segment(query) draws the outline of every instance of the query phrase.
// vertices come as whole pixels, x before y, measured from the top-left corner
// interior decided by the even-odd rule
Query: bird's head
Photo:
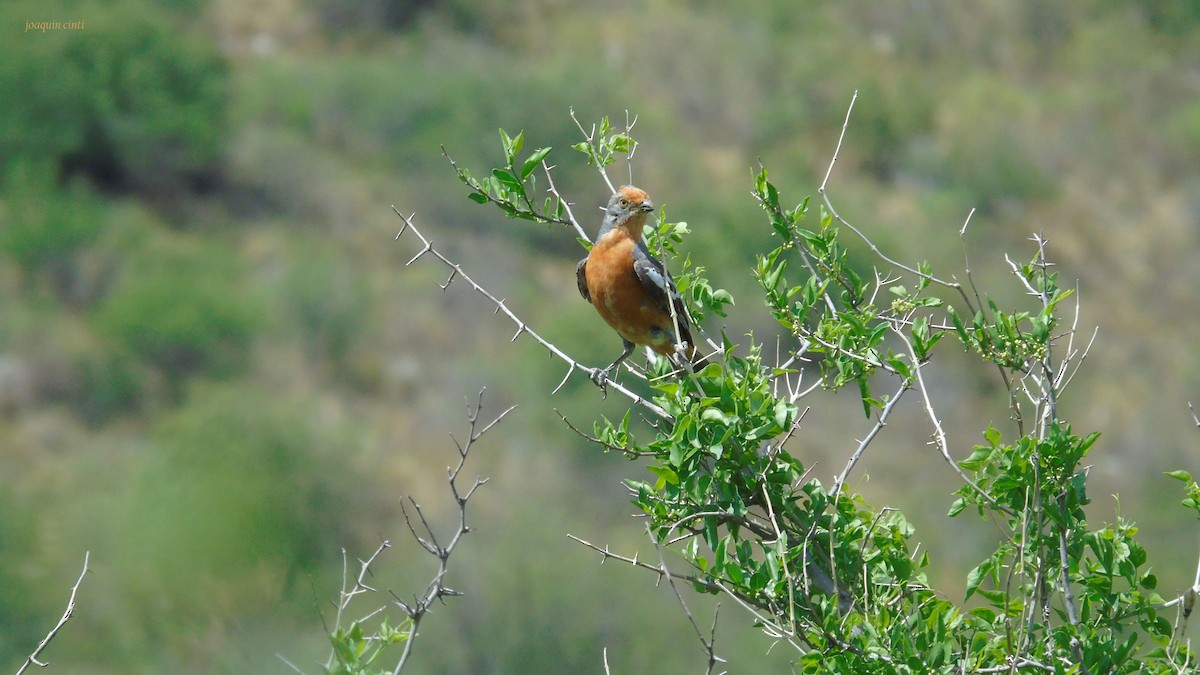
[[[629,230],[631,234],[640,237],[642,226],[646,217],[655,207],[648,194],[642,189],[628,185],[622,187],[612,195],[606,210],[605,219],[614,227],[624,227]]]

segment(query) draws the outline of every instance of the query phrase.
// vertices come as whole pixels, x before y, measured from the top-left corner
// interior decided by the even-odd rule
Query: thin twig
[[[392,673],[397,675],[408,661],[422,620],[436,602],[446,597],[462,594],[446,586],[444,580],[448,570],[449,559],[462,539],[471,529],[467,523],[467,503],[476,490],[487,482],[486,478],[476,478],[469,489],[464,492],[460,490],[457,480],[466,463],[472,444],[495,426],[517,406],[509,407],[486,425],[479,426],[479,418],[484,390],[480,390],[475,407],[468,406],[469,429],[466,441],[461,444],[455,441],[460,457],[454,467],[448,467],[448,483],[458,507],[458,522],[448,543],[444,546],[437,545],[433,532],[416,502],[412,501],[422,522],[428,541],[417,535],[415,527],[405,511],[404,518],[410,530],[422,545],[438,559],[438,570],[422,595],[413,599],[411,603],[401,600],[395,593],[391,593],[394,603],[408,615],[410,621],[408,638],[405,642],[404,649]]]
[[[961,479],[988,502],[996,510],[1006,511],[1005,507],[999,503],[990,495],[976,484],[951,457],[945,432],[933,406],[932,401],[925,384],[922,372],[923,366],[916,354],[912,344],[906,335],[893,327],[892,331],[905,345],[911,358],[912,364],[911,372],[921,394],[925,410],[934,427],[935,434],[933,443],[939,450],[945,460]]]
[[[487,482],[486,478],[476,478],[467,490],[460,489],[458,479],[467,461],[473,444],[508,415],[516,406],[509,407],[486,424],[481,424],[479,415],[483,407],[482,401],[485,389],[481,389],[474,405],[467,405],[469,428],[465,443],[451,437],[460,456],[457,463],[447,468],[448,483],[458,509],[458,522],[446,545],[441,545],[419,504],[409,498],[420,527],[402,502],[402,510],[405,523],[413,537],[424,550],[438,560],[438,569],[422,594],[409,602],[402,600],[394,591],[388,591],[394,604],[400,608],[408,618],[404,648],[392,673],[399,673],[410,657],[422,618],[437,600],[462,594],[445,585],[449,559],[463,538],[471,529],[467,523],[467,503],[478,488]],[[390,541],[384,540],[367,559],[359,561],[359,569],[351,587],[348,560],[344,549],[342,586],[336,606],[337,610],[333,631],[326,625],[326,631],[332,635],[344,629],[345,615],[353,601],[361,595],[379,593],[367,581],[373,565],[385,550],[391,547]],[[360,625],[385,611],[388,607],[384,605],[373,609],[352,623]],[[338,656],[335,649],[326,661],[324,670],[331,671]],[[303,672],[281,655],[276,655],[295,672]],[[367,660],[373,660],[384,646],[367,647],[376,651]]]
[[[570,203],[560,193],[554,183],[551,172],[554,167],[543,160],[542,167],[546,177],[548,186],[547,191],[557,199],[558,203],[562,204],[567,215],[569,222],[581,238],[589,242],[592,241],[574,215]]]
[[[835,149],[823,180],[818,190],[823,200],[824,205],[834,219],[851,230],[866,243],[873,253],[883,260],[890,264],[945,287],[955,289],[962,293],[963,289],[957,282],[946,281],[912,267],[891,259],[856,227],[842,217],[834,207],[827,191],[827,185],[839,155],[848,127],[852,111],[859,92],[855,90],[847,110]]]
[[[41,641],[36,648],[27,658],[23,665],[16,671],[16,675],[22,675],[30,665],[44,667],[48,666],[48,662],[40,661],[38,657],[41,653],[72,616],[75,609],[77,592],[85,575],[89,570],[90,551],[85,551],[83,569],[72,587],[66,608],[58,622]]]
[[[343,626],[343,615],[355,597],[364,594],[377,592],[376,589],[366,584],[365,580],[370,573],[371,566],[386,548],[390,548],[390,543],[384,539],[367,560],[359,559],[360,568],[352,588],[347,591],[347,583],[350,578],[347,554],[346,550],[342,548],[343,565],[342,586],[336,606],[335,627],[332,631],[327,624],[325,627],[326,632],[331,634]],[[385,610],[387,606],[380,606],[357,619],[357,623],[361,624]],[[337,654],[332,648],[325,663],[325,671],[331,671]],[[278,658],[297,672],[303,672],[282,655],[277,653]]]
[[[1061,581],[1063,588],[1063,600],[1069,623],[1077,633],[1080,621],[1070,578],[1070,567],[1068,555],[1068,529],[1060,526],[1058,534],[1059,538],[1060,567]],[[1077,637],[1072,636],[1070,640],[1070,646],[1081,670],[1086,675],[1090,675],[1090,671],[1084,662],[1081,646]],[[1059,507],[1061,512],[1066,513],[1066,493],[1059,494]]]
[[[589,133],[578,120],[573,107],[569,107],[569,114],[570,116],[585,139],[589,146],[595,147],[595,138],[597,131],[594,123]],[[611,193],[615,193],[616,189],[608,176],[603,164],[597,161],[597,167],[602,177],[609,189]]]
[[[836,479],[830,493],[837,499],[849,474],[861,458],[866,448],[887,424],[887,420],[896,404],[910,387],[910,382],[904,381],[889,400],[880,413],[875,424],[861,442],[848,461],[846,466]]]
[[[580,430],[572,423],[568,419],[559,409],[554,408],[554,411],[570,429],[583,438],[593,443],[600,445],[606,449],[621,453],[631,458],[654,456],[657,454],[652,451],[641,451],[635,450],[631,447],[622,447],[607,443],[596,437],[587,434]]]
[[[1056,672],[1054,667],[1041,663],[1027,657],[1022,657],[1004,665],[977,669],[972,672],[981,673],[985,673],[1018,672],[1020,668],[1029,667],[1034,667],[1049,672]]]
[[[714,612],[714,620],[712,638],[706,639],[678,588],[673,577],[669,573],[662,551],[662,547],[652,534],[647,523],[645,533],[651,540],[659,557],[660,568],[665,574],[665,578],[676,597],[701,644],[707,660],[706,674],[711,674],[717,663],[726,663],[725,659],[715,655],[715,635],[716,617]]]
[[[626,157],[626,161],[628,173],[628,184],[633,184],[633,161],[637,146],[635,141],[629,149]],[[630,116],[629,109],[625,109],[625,116],[626,121],[625,126],[625,135],[631,138],[633,129],[637,122],[637,115],[633,116],[631,121]]]
[[[796,601],[795,578],[789,569],[786,554],[778,558],[784,576],[787,580],[788,586],[788,629],[794,632],[796,628],[796,616],[795,611]],[[767,511],[768,520],[771,524],[775,534],[776,542],[782,541],[786,548],[790,543],[778,523],[770,497],[766,482],[761,483],[764,504]]]
[[[441,149],[443,155],[451,165],[452,168],[461,181],[474,191],[474,193],[483,196],[486,203],[491,203],[503,208],[507,211],[511,208],[516,212],[540,222],[579,226],[572,219],[568,220],[555,215],[538,212],[527,194],[522,190],[522,196],[526,206],[526,209],[519,209],[503,199],[495,197],[477,181],[468,175],[465,170],[460,168],[443,145]]]
[[[651,571],[657,574],[660,580],[665,576],[670,576],[678,580],[689,582],[713,591],[718,590],[713,582],[695,576],[676,572],[643,562],[636,557],[628,557],[611,551],[607,545],[602,548],[568,532],[569,538],[601,554],[601,565],[609,559],[615,559],[639,568]]]
[[[300,675],[306,675],[304,671],[297,666],[283,655],[279,653],[276,653],[275,656],[286,665],[294,672]]]

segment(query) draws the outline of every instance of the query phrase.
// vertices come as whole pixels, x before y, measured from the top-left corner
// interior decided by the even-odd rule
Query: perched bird
[[[599,383],[632,353],[635,345],[646,345],[661,355],[674,356],[677,342],[686,342],[684,355],[694,368],[701,368],[706,362],[700,359],[688,325],[688,313],[675,285],[661,262],[653,257],[642,239],[643,224],[655,207],[646,191],[632,186],[622,186],[610,199],[596,240],[588,256],[577,264],[576,273],[578,289],[583,298],[593,304],[602,318],[620,335],[624,342],[624,352],[606,368],[593,374],[593,379]]]

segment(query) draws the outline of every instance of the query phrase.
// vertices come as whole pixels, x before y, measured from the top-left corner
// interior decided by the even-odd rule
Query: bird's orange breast
[[[626,340],[636,344],[649,346],[659,353],[670,354],[673,348],[671,316],[659,308],[638,279],[633,267],[635,242],[622,228],[616,228],[597,241],[588,257],[585,277],[592,303],[602,318]]]

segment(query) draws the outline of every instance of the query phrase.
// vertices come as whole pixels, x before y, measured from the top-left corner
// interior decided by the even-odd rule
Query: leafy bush
[[[91,427],[99,427],[118,415],[140,409],[146,393],[144,380],[145,374],[136,358],[125,352],[86,355],[77,364],[80,380],[78,393],[74,398],[73,407],[80,418]]]
[[[365,477],[354,467],[352,443],[340,427],[319,422],[310,401],[282,399],[273,392],[221,383],[200,387],[186,404],[160,420],[130,468],[131,479],[93,526],[104,535],[93,539],[99,557],[113,562],[114,574],[96,591],[117,601],[99,604],[114,613],[97,628],[118,631],[128,658],[145,659],[148,653],[171,654],[234,616],[255,616],[291,599],[298,615],[311,612],[306,579],[336,558],[338,545],[355,546],[362,535],[349,526],[366,510]]]
[[[1082,463],[1100,434],[1076,435],[1061,414],[1059,403],[1089,347],[1058,316],[1073,291],[1062,287],[1040,237],[1030,263],[1008,262],[1020,286],[1034,299],[1028,307],[1009,311],[968,285],[938,277],[928,262],[907,266],[888,257],[824,201],[818,222],[808,225],[809,201],[788,206],[762,168],[752,191],[778,240],[776,248],[759,256],[755,273],[771,315],[793,336],[795,347],[777,363],[766,362],[754,341],[743,351],[722,335],[721,360],[693,373],[678,370],[664,358],[654,358],[644,374],[650,395],[620,388],[652,423],[638,426],[631,408],[621,420],[597,420],[592,440],[607,450],[649,460],[650,479],[626,482],[657,547],[675,551],[690,567],[683,573],[594,547],[605,559],[616,558],[738,602],[768,635],[795,648],[799,672],[903,673],[1020,670],[1097,673],[1180,672],[1197,664],[1189,645],[1173,638],[1194,597],[1195,588],[1169,602],[1160,596],[1136,527],[1123,518],[1098,527],[1087,520],[1087,470]],[[961,605],[932,589],[926,574],[932,558],[910,545],[917,531],[896,508],[875,509],[846,487],[846,479],[907,393],[918,397],[933,429],[931,446],[962,480],[949,516],[972,509],[1002,528],[1005,535],[995,551],[970,571]],[[924,373],[946,336],[953,336],[1007,387],[1013,441],[991,426],[967,458],[955,459],[926,386]],[[831,390],[856,389],[872,427],[831,486],[824,486],[783,445],[801,431],[799,403],[817,384]],[[497,206],[511,217],[579,226],[555,197],[542,204],[530,201],[533,173],[520,168],[523,135],[501,133],[506,163],[481,180],[463,168],[458,173],[476,203]],[[721,312],[733,298],[709,285],[700,269],[684,259],[678,285],[696,315]],[[601,125],[602,132],[575,146],[600,170],[636,145],[627,133]],[[685,227],[661,221],[644,232],[651,249],[671,254]],[[842,239],[847,230],[868,245],[887,274],[860,269]],[[1200,513],[1200,488],[1185,471],[1168,474],[1188,484],[1184,505]],[[508,313],[520,328],[576,369],[586,369]],[[820,381],[802,387],[794,363],[819,365]],[[714,644],[695,626],[711,667],[716,661]],[[1163,609],[1181,606],[1174,627]]]
[[[0,254],[15,263],[25,275],[26,286],[31,288],[39,281],[44,281],[61,299],[72,300],[84,295],[76,287],[76,254],[95,240],[104,224],[107,205],[82,185],[74,182],[64,189],[58,189],[55,167],[44,161],[17,159],[8,163],[8,172],[0,182]]]
[[[84,3],[58,6],[59,12],[88,18],[85,30],[58,30],[20,35],[0,43],[0,162],[7,164],[32,157],[45,158],[56,164],[63,175],[84,174],[104,188],[157,191],[195,186],[209,179],[221,161],[226,130],[227,70],[210,39],[186,31],[174,17],[155,3],[126,0],[118,3]],[[30,17],[28,6],[10,4],[0,15],[5,25],[18,26]]]
[[[184,236],[165,235],[157,245],[150,245],[128,264],[109,296],[98,306],[93,319],[95,328],[102,337],[114,341],[118,350],[136,355],[163,373],[177,397],[185,377],[200,373],[219,377],[239,373],[247,364],[252,340],[260,325],[255,297],[248,294],[239,280],[240,270],[230,250],[218,244],[199,243]]]

